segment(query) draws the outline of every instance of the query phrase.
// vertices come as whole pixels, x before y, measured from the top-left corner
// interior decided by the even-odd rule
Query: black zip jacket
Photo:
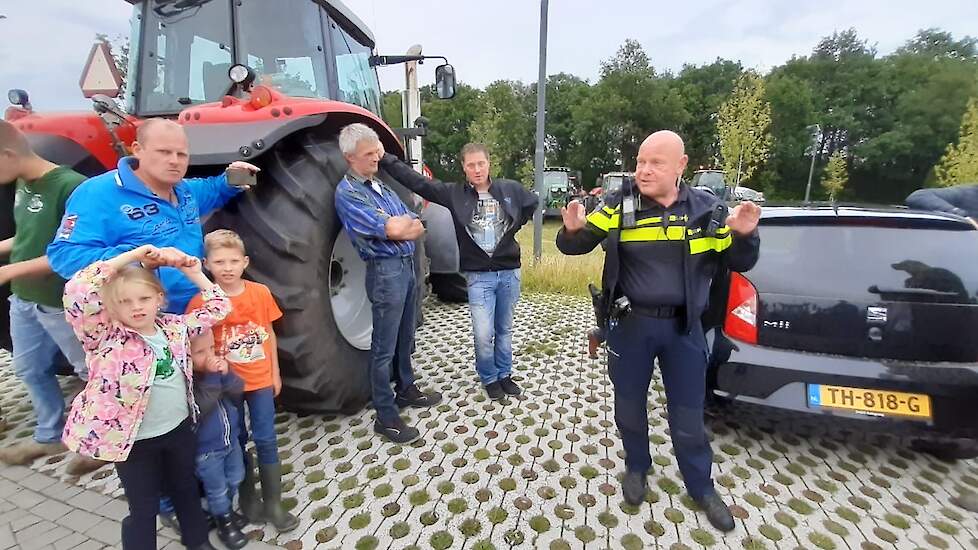
[[[665,247],[680,239],[683,243],[683,253],[678,263],[672,260],[673,265],[681,273],[685,297],[685,327],[688,333],[708,306],[710,286],[715,276],[728,270],[740,272],[750,270],[757,262],[760,242],[757,230],[746,238],[735,235],[725,226],[720,227],[715,236],[708,234],[708,227],[715,208],[719,205],[723,210],[721,220],[726,218],[727,206],[710,192],[694,189],[682,184],[680,188],[680,199],[667,212],[677,220],[664,224],[653,221],[662,217],[661,207],[643,209],[639,205],[636,214],[637,227],[622,233],[618,247],[626,247],[647,259],[661,258],[668,263],[673,256],[668,254]],[[607,205],[589,214],[587,227],[573,234],[568,234],[563,227],[557,234],[556,245],[561,252],[570,255],[587,254],[607,237],[610,229],[619,227],[621,195],[609,197]],[[619,253],[609,240],[602,277],[603,288],[610,291],[612,297],[629,294],[621,287]],[[662,282],[648,278],[644,284],[656,285]],[[669,305],[665,304],[640,304],[646,306]],[[628,296],[632,302],[635,297]]]
[[[515,238],[517,231],[531,219],[538,205],[537,195],[523,187],[519,182],[503,179],[492,180],[488,193],[497,201],[513,225],[502,236],[492,255],[485,252],[472,238],[467,228],[475,213],[479,194],[469,183],[448,183],[426,178],[388,152],[380,162],[380,167],[408,189],[429,201],[446,207],[451,213],[455,227],[455,232],[459,250],[460,271],[498,271],[520,268],[520,248]]]

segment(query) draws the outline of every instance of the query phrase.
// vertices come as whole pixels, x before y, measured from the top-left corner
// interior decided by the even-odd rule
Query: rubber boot
[[[279,532],[288,532],[299,526],[299,519],[283,509],[281,499],[282,488],[281,475],[281,462],[272,464],[259,464],[263,502],[264,517],[266,521],[272,523]]]
[[[256,484],[257,480],[255,474],[254,459],[250,452],[244,452],[245,476],[239,487],[238,491],[239,505],[242,513],[250,524],[261,524],[265,523],[262,504],[262,501],[256,489]]]
[[[218,537],[223,544],[228,548],[235,550],[242,548],[248,544],[248,539],[233,523],[230,514],[223,516],[215,516]]]

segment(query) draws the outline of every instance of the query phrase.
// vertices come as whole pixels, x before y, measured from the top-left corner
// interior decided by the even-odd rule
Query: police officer
[[[757,262],[759,242],[757,229],[761,208],[747,201],[730,210],[710,192],[690,188],[679,181],[688,161],[681,138],[672,131],[660,131],[648,136],[639,149],[634,187],[625,188],[619,196],[609,198],[605,206],[587,215],[582,204],[573,202],[563,212],[563,226],[556,239],[557,247],[567,255],[585,254],[608,238],[603,278],[608,326],[609,374],[615,389],[615,417],[625,450],[626,472],[622,480],[623,495],[628,504],[639,505],[646,494],[646,477],[651,464],[648,436],[647,397],[654,359],[658,359],[667,398],[669,427],[675,452],[688,493],[697,502],[715,528],[725,532],[734,529],[733,517],[715,490],[711,476],[712,450],[704,426],[705,377],[708,353],[700,317],[706,308],[711,280],[720,268],[747,271]]]

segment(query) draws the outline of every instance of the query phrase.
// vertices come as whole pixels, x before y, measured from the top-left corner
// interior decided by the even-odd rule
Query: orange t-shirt
[[[239,295],[230,297],[232,308],[228,316],[220,323],[213,327],[216,353],[226,359],[234,373],[244,380],[244,391],[250,391],[273,386],[271,357],[274,352],[267,329],[272,322],[282,317],[282,313],[266,285],[245,280],[245,290]],[[202,306],[203,302],[199,293],[189,302],[188,311]]]

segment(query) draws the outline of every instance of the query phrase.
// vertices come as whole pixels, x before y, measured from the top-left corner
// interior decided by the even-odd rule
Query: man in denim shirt
[[[414,265],[415,240],[423,236],[424,228],[417,217],[390,188],[376,177],[379,160],[385,152],[376,133],[364,124],[354,123],[343,128],[339,136],[339,146],[349,164],[349,171],[337,187],[335,202],[337,213],[360,256],[367,263],[366,290],[372,305],[373,326],[369,370],[373,404],[376,411],[374,430],[395,443],[406,444],[419,439],[420,431],[407,425],[399,415],[399,407],[410,406],[427,407],[438,403],[442,397],[436,393],[423,393],[416,387],[411,361],[416,323],[416,279]],[[390,386],[392,367],[396,389],[396,398]]]

